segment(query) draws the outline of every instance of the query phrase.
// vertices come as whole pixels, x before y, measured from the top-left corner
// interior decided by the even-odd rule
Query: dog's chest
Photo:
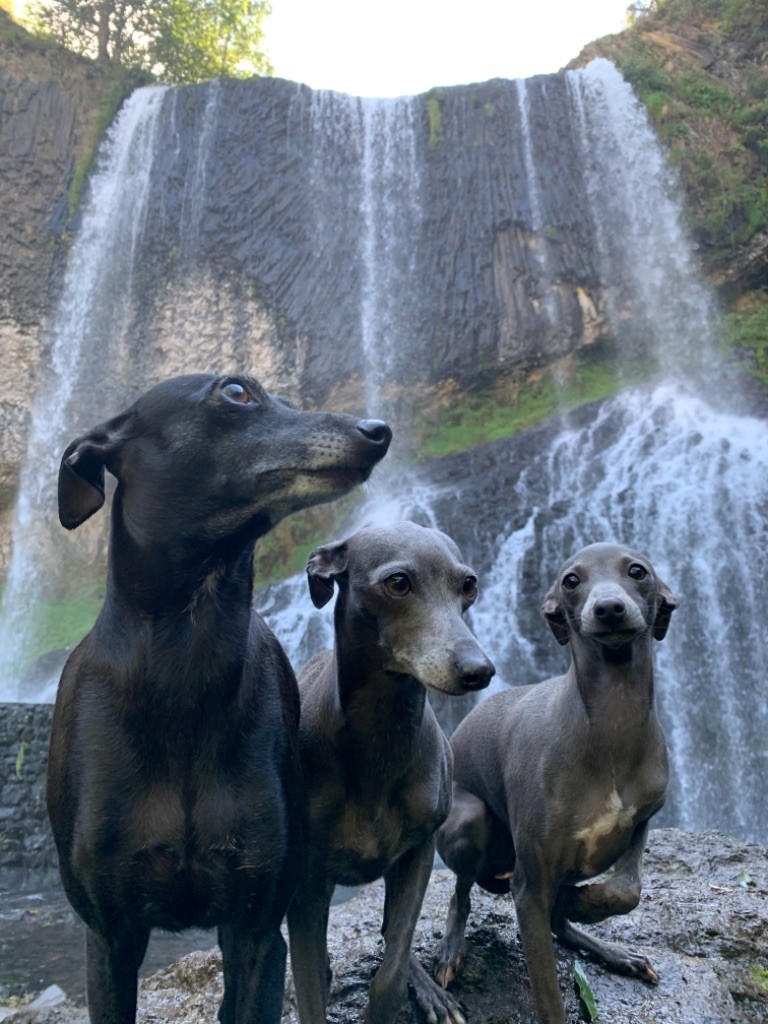
[[[626,795],[622,798],[614,787],[603,800],[597,799],[590,804],[589,809],[576,823],[572,836],[575,842],[573,871],[585,878],[592,877],[609,867],[626,846],[634,830],[638,815],[638,809]]]
[[[364,884],[382,876],[388,867],[408,850],[420,845],[432,834],[444,815],[441,811],[440,801],[425,788],[410,792],[393,795],[391,799],[372,802],[348,800],[338,807],[338,816],[331,833],[326,867],[327,873],[336,883],[350,885]]]

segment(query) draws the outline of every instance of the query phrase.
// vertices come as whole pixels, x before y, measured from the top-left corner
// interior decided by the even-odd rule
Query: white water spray
[[[120,368],[120,348],[130,317],[129,300],[134,251],[143,228],[158,114],[163,100],[164,89],[140,89],[130,97],[111,128],[99,152],[98,163],[84,207],[82,223],[69,258],[60,305],[52,321],[50,336],[50,373],[32,411],[32,422],[12,531],[12,556],[0,611],[0,700],[51,700],[55,692],[56,672],[43,693],[26,694],[20,679],[34,647],[36,620],[43,600],[50,595],[49,576],[59,557],[62,530],[52,519],[59,459],[71,436],[76,385],[84,376],[99,383],[105,367]],[[81,373],[88,360],[97,360],[102,369]]]

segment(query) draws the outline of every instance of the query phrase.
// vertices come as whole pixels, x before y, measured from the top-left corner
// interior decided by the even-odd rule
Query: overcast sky
[[[556,71],[576,55],[588,41],[625,28],[627,0],[396,0],[373,4],[370,0],[272,0],[273,13],[266,24],[268,49],[276,74],[321,89],[331,89],[367,97],[387,97],[422,93],[435,86],[484,81],[493,77],[514,78]]]

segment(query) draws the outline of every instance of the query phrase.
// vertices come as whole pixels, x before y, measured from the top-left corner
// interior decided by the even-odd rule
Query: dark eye
[[[244,405],[252,403],[253,400],[249,392],[240,384],[234,381],[230,381],[221,387],[221,394],[230,401],[235,403]]]
[[[412,589],[408,576],[403,573],[396,573],[383,581],[385,588],[389,594],[395,597],[403,597],[410,593]]]
[[[628,573],[630,577],[638,581],[643,580],[647,577],[648,573],[646,569],[641,564],[632,564],[629,568]]]
[[[574,573],[569,573],[563,578],[562,585],[568,590],[575,590],[580,584],[580,578]]]
[[[476,598],[478,590],[476,577],[472,576],[467,576],[463,583],[461,590],[462,597],[466,600],[471,602]]]

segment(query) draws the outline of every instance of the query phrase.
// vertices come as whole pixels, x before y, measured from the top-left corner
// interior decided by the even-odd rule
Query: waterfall
[[[45,392],[40,392],[33,408],[32,425],[15,514],[12,557],[0,608],[0,695],[3,700],[53,699],[59,666],[54,666],[42,692],[27,693],[22,680],[35,640],[38,618],[52,590],[51,578],[64,559],[65,542],[55,517],[58,462],[78,419],[76,405],[88,388],[99,394],[103,416],[114,410],[115,398],[122,404],[127,387],[123,343],[132,313],[130,301],[135,252],[143,227],[155,142],[157,121],[164,89],[141,89],[133,94],[108,132],[83,210],[82,223],[69,258],[59,309],[53,318],[49,337],[50,363]],[[80,428],[94,425],[80,421]]]
[[[718,315],[712,295],[699,278],[683,224],[675,179],[641,105],[611,63],[599,59],[582,71],[446,91],[425,99],[365,100],[273,80],[215,83],[182,90],[140,90],[126,104],[102,147],[69,261],[62,299],[48,335],[53,371],[43,402],[37,394],[0,623],[2,699],[51,699],[53,681],[17,682],[31,651],[29,635],[53,569],[84,547],[95,566],[102,542],[88,524],[69,542],[57,526],[49,532],[58,459],[66,443],[169,371],[158,354],[190,304],[195,310],[176,338],[202,340],[189,369],[248,369],[279,385],[288,381],[304,399],[392,419],[393,451],[343,530],[409,518],[451,533],[481,577],[480,597],[469,617],[506,685],[526,684],[562,671],[565,652],[555,644],[538,609],[561,562],[580,546],[600,539],[626,542],[647,554],[681,602],[664,643],[656,645],[658,703],[673,763],[669,802],[659,820],[694,828],[712,826],[768,840],[768,811],[759,797],[767,766],[766,645],[754,620],[766,599],[765,533],[768,471],[768,427],[740,413],[739,397],[718,393]],[[417,460],[404,425],[420,418],[421,386],[449,396],[468,382],[493,383],[520,365],[546,365],[596,341],[621,368],[641,366],[649,382],[557,418],[538,429],[445,459]],[[311,608],[303,574],[258,593],[257,601],[297,668],[331,641],[331,612]],[[595,306],[595,333],[585,337],[583,303]]]

